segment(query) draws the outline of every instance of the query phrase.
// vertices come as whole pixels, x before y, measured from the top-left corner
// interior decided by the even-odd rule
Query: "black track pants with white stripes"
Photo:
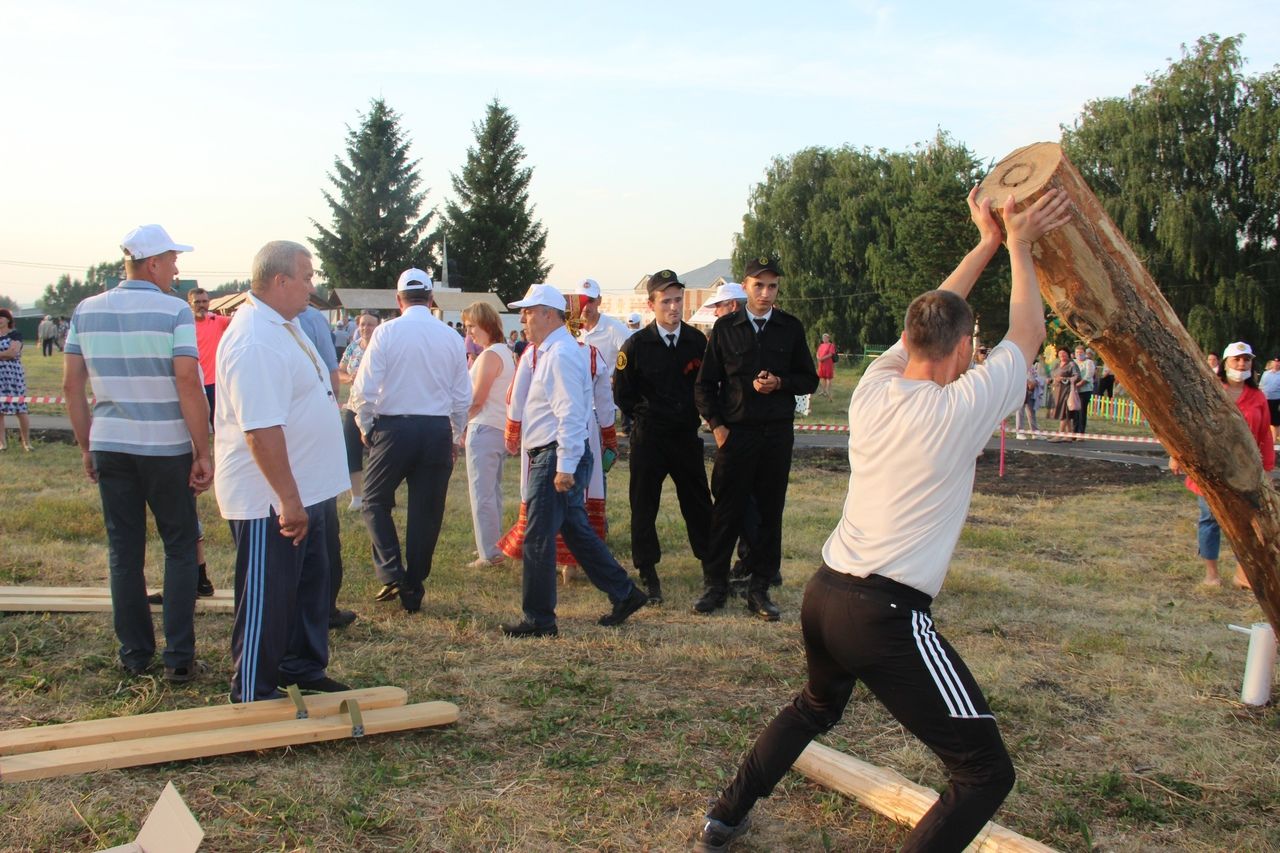
[[[740,823],[759,797],[767,796],[813,738],[833,727],[841,718],[857,681],[861,680],[891,713],[941,759],[949,772],[950,786],[905,840],[903,851],[961,851],[978,833],[1005,799],[1015,780],[1014,769],[984,696],[957,652],[933,629],[928,595],[880,576],[863,579],[841,574],[823,566],[806,586],[801,616],[809,679],[803,691],[766,728],[711,811],[711,816],[730,824]]]

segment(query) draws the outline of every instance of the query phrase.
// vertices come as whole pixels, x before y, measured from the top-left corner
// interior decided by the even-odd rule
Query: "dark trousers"
[[[685,522],[689,542],[694,556],[701,560],[706,559],[708,534],[711,526],[712,507],[704,459],[704,445],[695,428],[666,429],[638,418],[630,437],[630,459],[631,547],[633,564],[643,572],[651,571],[661,559],[661,550],[656,529],[656,521],[664,482],[669,475],[675,484],[680,510]]]
[[[453,469],[451,424],[446,416],[378,416],[369,434],[369,457],[366,469],[362,514],[370,533],[375,570],[381,583],[400,582],[402,604],[415,610],[423,596],[423,584],[431,570],[433,554],[442,524],[449,478]],[[395,505],[395,490],[406,480],[408,484],[408,498],[404,556],[391,513]]]
[[[1073,432],[1082,434],[1086,432],[1089,402],[1092,396],[1092,391],[1079,391],[1080,403],[1080,409],[1072,413],[1073,423]]]
[[[743,531],[743,518],[748,509],[748,499],[753,499],[760,520],[743,565],[751,576],[750,589],[763,591],[781,568],[781,527],[794,441],[794,430],[790,421],[763,425],[730,425],[728,441],[717,450],[711,478],[711,490],[714,501],[707,557],[704,561],[704,581],[707,586],[726,589],[734,547]]]
[[[348,471],[352,473],[362,471],[364,467],[364,455],[365,451],[355,413],[345,407],[342,411],[342,421]]]
[[[43,356],[51,356],[55,343],[55,338],[44,338],[41,343]]]
[[[585,509],[585,493],[594,461],[589,448],[585,448],[574,474],[574,485],[567,493],[555,490],[557,447],[553,444],[529,452],[530,465],[527,481],[527,519],[523,547],[522,608],[525,620],[543,628],[556,623],[556,535],[560,536],[591,582],[615,604],[627,598],[636,587],[591,526]]]
[[[903,851],[962,851],[994,814],[1014,784],[1015,773],[986,700],[960,656],[933,628],[928,596],[902,584],[875,576],[863,580],[822,567],[807,584],[800,613],[809,679],[801,692],[766,728],[711,811],[711,816],[731,824],[739,824],[758,798],[768,795],[813,738],[833,727],[842,716],[857,681],[861,680],[898,720],[942,760],[950,775],[949,787],[908,836]]]
[[[146,510],[149,506],[164,545],[163,624],[166,646],[163,656],[166,667],[186,667],[195,657],[194,613],[198,573],[196,560],[197,518],[195,498],[189,486],[192,461],[190,452],[179,456],[148,456],[95,450],[94,457],[108,543],[109,571],[115,633],[120,643],[119,656],[125,666],[135,670],[147,667],[155,652],[155,637],[144,572],[145,551],[147,536]]]
[[[342,559],[337,497],[324,501],[322,505],[325,518],[325,540],[329,571],[330,613],[337,611],[337,600],[342,585],[344,570]]]
[[[325,677],[328,660],[328,620],[330,609],[329,572],[325,523],[324,502],[307,507],[308,534],[298,546],[281,534],[278,517],[274,511],[266,518],[229,521],[237,551],[235,573],[235,613],[232,637],[233,673],[231,683],[231,702],[246,702],[279,697],[278,686]]]
[[[209,413],[209,421],[212,428],[214,423],[215,401],[216,395],[216,385],[212,384],[208,384],[203,386],[208,405]]]

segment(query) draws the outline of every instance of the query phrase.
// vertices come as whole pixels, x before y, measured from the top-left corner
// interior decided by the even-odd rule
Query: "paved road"
[[[1043,440],[1016,441],[1009,437],[1006,443],[1007,450],[1050,455],[1088,458],[1119,463],[1163,466],[1167,464],[1167,456],[1158,445],[1142,445],[1093,439],[1060,444]],[[802,433],[796,434],[795,446],[810,448],[846,448],[848,437],[839,433]],[[64,439],[69,441],[71,428],[69,419],[60,415],[42,415],[34,414],[30,416],[32,430],[64,434]],[[987,451],[998,452],[1000,436],[996,435],[987,445]],[[704,442],[710,443],[714,440],[709,433],[703,433]]]

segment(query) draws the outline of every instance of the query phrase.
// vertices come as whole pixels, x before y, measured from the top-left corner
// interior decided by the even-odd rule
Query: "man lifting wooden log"
[[[869,367],[852,398],[849,410],[851,483],[841,522],[823,547],[823,564],[806,588],[801,614],[809,679],[803,691],[770,723],[703,821],[695,850],[721,851],[746,830],[755,800],[768,795],[813,738],[839,722],[857,681],[862,680],[895,717],[943,760],[950,774],[950,787],[913,830],[903,850],[962,850],[992,816],[1013,785],[1014,772],[991,711],[963,661],[934,628],[929,605],[941,587],[970,502],[976,459],[997,423],[1023,402],[1027,367],[1045,338],[1044,316],[1030,246],[1045,233],[1069,221],[1071,206],[1066,194],[1053,190],[1019,212],[1011,201],[1003,208],[1012,272],[1008,334],[981,366],[971,370],[973,316],[965,298],[1002,241],[989,199],[977,203],[974,188],[968,206],[982,238],[939,289],[919,296],[908,309],[902,340]]]

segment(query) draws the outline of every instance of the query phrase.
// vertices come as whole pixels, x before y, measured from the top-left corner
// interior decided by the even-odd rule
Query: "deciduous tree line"
[[[1071,127],[1063,127],[1062,144],[1198,342],[1206,350],[1220,350],[1228,341],[1244,339],[1269,357],[1280,350],[1280,67],[1251,77],[1242,73],[1241,37],[1209,36],[1182,50],[1182,57],[1123,97],[1089,101]],[[970,150],[941,131],[932,141],[905,152],[851,148],[809,148],[774,161],[752,193],[734,253],[735,271],[756,254],[778,252],[788,275],[779,302],[804,320],[812,336],[831,331],[846,348],[896,341],[907,302],[916,294],[938,284],[975,239],[963,211],[965,194],[986,171]],[[1008,291],[1008,266],[992,264],[972,297],[985,340],[999,339]]]

